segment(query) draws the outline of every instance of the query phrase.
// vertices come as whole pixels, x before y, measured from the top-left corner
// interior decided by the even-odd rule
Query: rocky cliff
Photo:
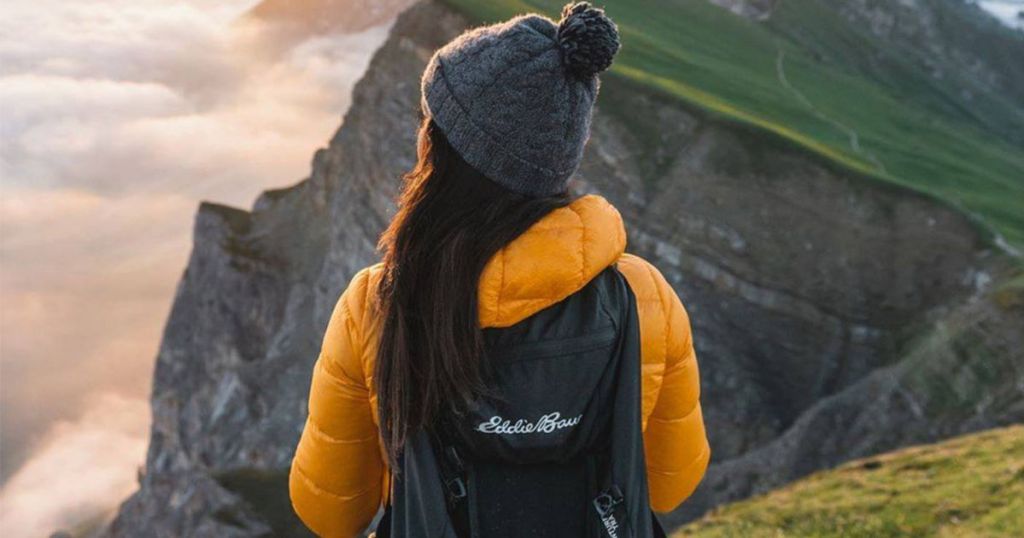
[[[606,195],[623,212],[629,232],[629,250],[652,260],[676,288],[690,311],[702,366],[703,396],[715,462],[696,498],[670,519],[677,523],[718,504],[762,490],[847,459],[911,443],[1024,419],[1024,369],[1019,342],[1024,331],[1022,305],[993,287],[1011,264],[991,250],[964,216],[921,196],[867,180],[759,131],[712,117],[610,75],[605,79],[593,133],[576,189]],[[418,112],[418,78],[431,52],[468,26],[464,17],[436,1],[423,1],[402,15],[354,93],[352,107],[328,147],[315,153],[310,177],[290,188],[264,193],[250,212],[204,203],[196,217],[194,249],[179,287],[156,362],[151,441],[139,491],[125,502],[107,532],[112,536],[292,536],[304,533],[288,506],[285,475],[303,423],[311,370],[329,312],[351,275],[375,259],[375,240],[390,216],[399,176],[412,165]]]

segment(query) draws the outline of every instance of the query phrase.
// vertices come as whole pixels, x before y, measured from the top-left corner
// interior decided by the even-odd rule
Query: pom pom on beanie
[[[561,19],[558,24],[557,38],[566,67],[571,72],[581,78],[591,77],[607,69],[612,63],[614,57],[620,47],[619,35],[616,24],[601,9],[593,7],[587,2],[576,2],[565,6],[561,13]]]

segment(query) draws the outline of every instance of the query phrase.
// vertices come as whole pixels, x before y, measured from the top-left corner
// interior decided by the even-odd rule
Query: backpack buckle
[[[448,490],[449,496],[454,500],[458,500],[467,497],[467,489],[465,483],[460,476],[452,479],[445,482],[445,485]]]
[[[449,445],[444,450],[446,458],[453,471],[451,478],[445,480],[445,484],[448,490],[450,497],[454,500],[458,500],[467,496],[467,488],[465,483],[461,476],[464,470],[464,464],[456,448]]]
[[[600,517],[604,518],[613,512],[614,508],[624,500],[622,493],[616,484],[593,499],[593,504]]]

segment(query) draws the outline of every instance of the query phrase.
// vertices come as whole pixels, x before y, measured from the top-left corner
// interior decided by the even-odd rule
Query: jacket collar
[[[623,254],[626,244],[626,235],[621,215],[606,199],[597,195],[586,195],[546,215],[494,255],[485,267],[479,282],[479,319],[482,327],[504,327],[512,325],[547,307],[559,302],[582,288],[595,276],[617,260]]]

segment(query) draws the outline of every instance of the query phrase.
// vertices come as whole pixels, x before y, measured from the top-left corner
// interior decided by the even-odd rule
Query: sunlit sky
[[[135,468],[143,462],[148,433],[150,380],[160,333],[190,249],[191,223],[199,200],[206,199],[247,207],[261,190],[292,184],[306,175],[313,151],[327,142],[347,107],[351,88],[375,48],[386,38],[386,25],[353,34],[308,37],[286,45],[268,42],[265,28],[237,21],[257,0],[93,0],[86,2],[35,0],[0,3],[0,396],[0,535],[40,536],[112,507],[135,488]],[[1016,15],[1024,0],[979,1],[1010,25],[1024,25]]]
[[[283,46],[269,42],[265,28],[236,22],[255,0],[220,1],[95,0],[88,2],[38,0],[0,3],[0,175],[2,182],[0,229],[0,372],[0,445],[3,485],[0,494],[0,535],[41,536],[118,502],[135,488],[135,468],[142,463],[148,436],[150,380],[160,333],[191,247],[191,224],[198,202],[206,198],[247,208],[261,190],[294,183],[306,175],[314,149],[323,146],[340,123],[353,84],[388,31],[383,25],[357,34],[313,37]]]

